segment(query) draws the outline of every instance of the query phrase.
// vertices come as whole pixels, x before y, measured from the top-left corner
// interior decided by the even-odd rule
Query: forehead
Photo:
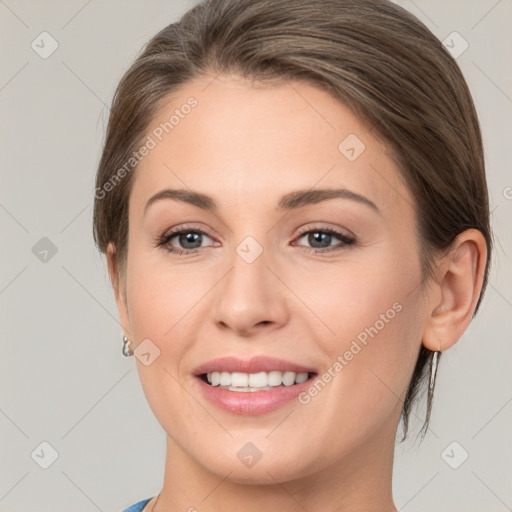
[[[132,192],[134,207],[141,208],[144,201],[164,187],[190,188],[213,196],[246,204],[251,201],[274,201],[283,194],[294,189],[336,187],[345,187],[368,196],[375,202],[397,209],[397,196],[411,201],[390,154],[389,149],[374,137],[369,129],[347,107],[326,91],[306,82],[292,81],[268,84],[254,84],[234,76],[209,76],[189,83],[165,99],[146,132],[152,147],[138,165]]]

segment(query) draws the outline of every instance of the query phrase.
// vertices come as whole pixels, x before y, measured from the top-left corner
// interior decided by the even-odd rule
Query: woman
[[[96,181],[94,231],[97,246],[106,255],[124,335],[123,354],[134,355],[145,395],[167,438],[164,484],[158,496],[144,499],[124,511],[161,512],[175,510],[350,510],[395,511],[391,481],[395,436],[401,419],[406,439],[410,411],[422,388],[426,388],[428,407],[423,433],[427,431],[439,355],[459,340],[479,308],[488,278],[491,248],[488,199],[480,129],[471,96],[457,64],[433,34],[411,14],[390,2],[379,0],[214,0],[197,5],[154,37],[121,80],[115,95]]]

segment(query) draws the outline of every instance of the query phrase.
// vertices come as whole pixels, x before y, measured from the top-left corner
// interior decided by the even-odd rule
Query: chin
[[[288,452],[284,453],[278,449],[271,454],[265,455],[264,450],[258,460],[255,451],[252,461],[249,455],[244,455],[243,448],[232,452],[234,456],[229,456],[230,450],[223,451],[219,454],[210,453],[207,460],[199,458],[198,461],[210,472],[235,483],[250,485],[274,485],[278,482],[290,481],[304,476],[307,472],[303,466],[298,467],[297,461],[305,455],[298,450],[296,454]],[[246,452],[251,451],[246,446]]]

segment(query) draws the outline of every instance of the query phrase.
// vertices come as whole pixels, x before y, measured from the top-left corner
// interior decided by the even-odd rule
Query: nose
[[[275,269],[268,252],[264,249],[258,257],[252,262],[235,252],[232,259],[232,267],[218,285],[215,290],[216,294],[213,314],[216,325],[221,329],[231,329],[237,336],[249,337],[265,329],[268,332],[279,328],[286,324],[290,315],[287,305],[287,288],[277,276],[280,272]]]

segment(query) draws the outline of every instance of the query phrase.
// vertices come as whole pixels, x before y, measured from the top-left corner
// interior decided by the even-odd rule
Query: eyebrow
[[[377,213],[381,215],[380,211],[376,204],[364,196],[347,189],[327,189],[299,190],[291,192],[285,195],[280,199],[276,209],[288,211],[327,200],[338,198],[351,200],[368,206]],[[191,204],[207,211],[217,212],[217,205],[212,197],[202,193],[185,189],[163,189],[152,196],[147,202],[144,209],[144,215],[152,204],[164,199],[172,199]]]

